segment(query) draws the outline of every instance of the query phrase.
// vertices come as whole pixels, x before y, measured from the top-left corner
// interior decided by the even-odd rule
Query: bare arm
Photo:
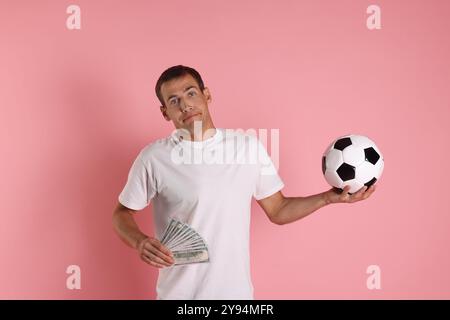
[[[351,203],[366,199],[375,191],[375,185],[372,185],[368,190],[365,186],[355,193],[351,195],[348,194],[350,187],[346,186],[342,193],[337,193],[333,188],[325,192],[305,197],[285,197],[280,191],[266,198],[257,201],[272,222],[280,225],[290,223],[305,217],[319,209],[331,203]]]
[[[310,214],[319,209],[327,204],[323,194],[319,194],[306,197],[286,197],[279,191],[273,195],[257,201],[258,203],[263,209],[269,218],[271,222],[280,225],[290,223],[305,217]]]
[[[138,251],[142,260],[151,265],[159,268],[172,265],[174,261],[172,257],[172,253],[155,238],[149,237],[140,230],[133,216],[137,211],[128,208],[119,203],[113,213],[113,226],[115,231],[124,243]]]
[[[148,237],[142,232],[141,232],[133,216],[137,211],[128,208],[119,203],[113,213],[113,224],[115,231],[125,244],[137,250],[139,242]]]

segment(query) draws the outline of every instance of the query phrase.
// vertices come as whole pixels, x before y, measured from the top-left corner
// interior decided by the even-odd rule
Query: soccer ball
[[[341,193],[345,186],[350,185],[349,195],[354,193],[364,186],[370,187],[379,179],[383,171],[384,165],[384,159],[380,151],[372,140],[365,136],[352,134],[340,137],[330,144],[323,154],[322,159],[322,171],[327,182]]]

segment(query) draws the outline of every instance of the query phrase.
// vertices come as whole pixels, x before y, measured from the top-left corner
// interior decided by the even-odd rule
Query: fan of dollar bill
[[[203,238],[190,226],[182,222],[172,218],[167,227],[160,242],[168,248],[173,253],[174,265],[186,264],[193,263],[208,262],[209,260],[208,248]]]

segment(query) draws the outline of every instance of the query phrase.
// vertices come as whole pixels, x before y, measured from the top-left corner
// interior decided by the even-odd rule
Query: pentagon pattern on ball
[[[342,181],[346,181],[351,180],[355,178],[355,167],[350,165],[346,163],[343,163],[336,171]]]
[[[350,138],[349,137],[345,137],[337,140],[334,145],[334,148],[341,151],[345,149],[348,146],[352,144],[352,142]]]
[[[364,149],[365,155],[365,159],[374,165],[376,164],[380,157],[380,156],[375,150],[373,147],[369,147],[371,148]]]

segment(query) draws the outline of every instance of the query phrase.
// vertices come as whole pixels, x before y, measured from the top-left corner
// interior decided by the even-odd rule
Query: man
[[[264,147],[254,136],[237,132],[229,134],[223,129],[215,128],[208,107],[212,100],[211,93],[196,70],[180,65],[168,69],[159,77],[155,90],[161,105],[160,110],[165,120],[172,122],[177,130],[175,134],[150,144],[143,148],[131,167],[126,185],[119,196],[119,202],[113,214],[113,222],[116,232],[125,243],[137,250],[142,260],[152,266],[159,268],[157,287],[157,299],[253,299],[253,287],[250,274],[249,233],[251,202],[253,196],[272,222],[279,225],[290,223],[300,219],[330,203],[350,203],[366,199],[374,192],[376,186],[362,188],[350,196],[348,186],[339,194],[332,188],[325,192],[307,197],[285,197],[280,190],[284,185]],[[206,263],[175,265],[172,253],[160,241],[171,217],[188,224],[200,234],[208,245],[210,260]],[[135,222],[133,215],[147,206],[153,200],[153,215],[156,233],[154,237],[142,233]],[[259,155],[256,162],[246,161],[242,162],[226,161],[209,163],[194,161],[195,154],[203,156],[219,153],[225,150],[230,160],[239,154],[246,156]],[[256,152],[245,147],[251,143],[258,145]],[[244,137],[230,148],[229,142]],[[197,133],[198,123],[202,129]]]

